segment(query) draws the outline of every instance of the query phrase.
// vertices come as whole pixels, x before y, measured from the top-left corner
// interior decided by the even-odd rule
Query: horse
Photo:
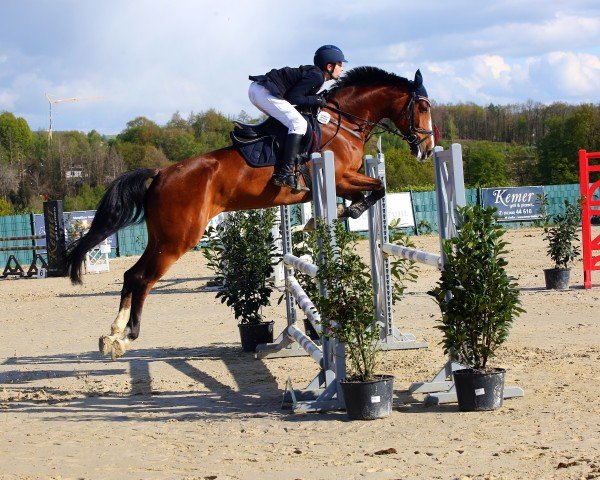
[[[311,201],[311,193],[278,187],[270,181],[273,167],[253,168],[248,165],[235,148],[231,146],[184,160],[160,169],[140,169],[125,173],[112,182],[101,199],[89,231],[69,245],[64,266],[73,284],[82,284],[82,266],[86,253],[110,235],[126,226],[146,220],[149,241],[141,257],[124,275],[118,313],[111,326],[110,334],[99,338],[99,350],[104,355],[111,354],[113,359],[123,356],[139,336],[143,305],[152,287],[180,257],[199,242],[210,219],[222,212],[265,208]],[[413,156],[422,161],[431,156],[435,145],[430,104],[420,71],[410,80],[374,67],[358,67],[347,72],[329,92],[326,110],[330,111],[331,121],[322,127],[321,147],[334,151],[336,194],[352,203],[342,212],[341,217],[357,218],[386,193],[382,181],[359,173],[366,143],[377,126],[402,137],[408,142]]]

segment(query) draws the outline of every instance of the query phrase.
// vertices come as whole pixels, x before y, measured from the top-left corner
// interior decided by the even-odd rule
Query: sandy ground
[[[460,413],[455,404],[424,407],[421,394],[412,397],[405,392],[411,382],[429,380],[445,362],[435,324],[440,312],[426,292],[439,276],[426,265],[404,301],[396,307],[396,325],[430,344],[427,349],[384,352],[380,370],[396,376],[394,410],[389,418],[370,422],[349,422],[343,412],[298,415],[279,408],[287,377],[297,386],[305,385],[317,372],[315,364],[308,358],[258,360],[241,352],[236,324],[231,312],[203,288],[210,274],[200,253],[190,252],[167,273],[147,301],[140,339],[125,357],[113,362],[96,352],[98,336],[107,333],[116,312],[123,273],[136,259],[128,258],[112,261],[110,273],[86,275],[83,287],[72,287],[66,279],[0,280],[0,478],[145,479],[421,479],[486,478],[495,479],[600,478],[600,339],[598,317],[600,287],[582,290],[581,262],[574,266],[571,291],[545,291],[542,268],[550,267],[540,229],[511,231],[506,235],[511,244],[509,271],[519,279],[526,313],[516,323],[495,364],[508,368],[507,382],[524,388],[525,397],[507,400],[499,412]],[[275,303],[265,314],[276,321],[277,333],[285,326],[284,307]],[[414,237],[418,247],[432,251],[438,249],[436,237]]]

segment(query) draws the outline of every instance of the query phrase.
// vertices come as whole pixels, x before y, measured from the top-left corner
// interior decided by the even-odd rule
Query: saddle
[[[287,127],[274,118],[270,117],[260,124],[250,124],[234,121],[234,129],[230,134],[233,145],[249,165],[256,168],[275,165],[277,156],[282,149],[288,133]],[[321,142],[321,133],[318,122],[312,114],[302,114],[308,124],[307,133],[303,136],[301,151],[299,155],[301,165],[307,162],[311,153],[316,152]]]

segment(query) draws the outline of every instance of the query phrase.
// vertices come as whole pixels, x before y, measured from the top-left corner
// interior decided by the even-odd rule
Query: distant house
[[[83,170],[81,169],[74,169],[72,170],[67,170],[65,174],[66,175],[66,179],[78,179],[83,178]]]

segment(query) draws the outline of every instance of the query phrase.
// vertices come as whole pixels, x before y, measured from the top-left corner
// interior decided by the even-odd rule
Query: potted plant
[[[408,286],[407,282],[416,282],[418,266],[414,261],[398,257],[390,261],[390,273],[393,279],[392,296],[391,300],[393,305],[402,299],[405,291]],[[318,249],[318,241],[313,224],[312,228],[292,232],[292,241],[294,248],[294,254],[299,257],[306,256],[314,263]],[[399,219],[394,219],[389,226],[390,231],[389,238],[390,242],[404,247],[415,248],[415,245],[407,234],[401,228]],[[295,277],[309,298],[315,298],[320,293],[316,280],[307,274],[297,270]],[[319,336],[309,321],[305,317],[304,324],[306,334],[314,341],[319,341]]]
[[[507,262],[504,257],[507,244],[502,238],[505,232],[496,221],[494,208],[471,205],[457,209],[460,224],[458,236],[444,241],[443,250],[446,258],[441,277],[436,287],[427,293],[433,296],[440,308],[442,315],[440,323],[437,327],[443,334],[442,346],[452,360],[462,364],[465,368],[452,372],[460,411],[492,410],[502,406],[505,370],[488,366],[488,360],[494,357],[496,351],[506,340],[514,318],[524,312],[520,303],[518,285],[506,272]]]
[[[580,218],[581,210],[580,205],[571,203],[565,199],[564,204],[565,208],[564,213],[555,215],[551,217],[547,215],[544,230],[544,238],[548,243],[548,247],[547,254],[554,263],[554,267],[549,269],[544,270],[545,281],[547,289],[558,289],[563,290],[569,288],[571,270],[569,266],[580,254],[580,247],[574,243],[579,241],[578,234],[578,229],[580,225]]]
[[[322,289],[327,295],[317,295],[313,300],[321,316],[323,328],[327,335],[346,345],[346,354],[348,373],[346,379],[339,379],[349,419],[367,420],[385,417],[391,413],[393,392],[393,376],[378,374],[377,369],[379,330],[374,323],[373,289],[370,270],[355,251],[356,235],[346,231],[342,222],[336,220],[332,229],[323,222],[317,222],[316,235],[320,243],[319,271],[317,277]]]
[[[273,343],[273,321],[266,322],[262,313],[262,307],[270,305],[270,297],[274,288],[273,269],[276,262],[276,246],[272,231],[276,214],[275,209],[265,209],[236,212],[229,214],[216,228],[216,235],[208,236],[208,247],[203,251],[216,275],[214,283],[220,286],[215,296],[232,308],[238,323],[243,351],[253,352],[260,343]]]

